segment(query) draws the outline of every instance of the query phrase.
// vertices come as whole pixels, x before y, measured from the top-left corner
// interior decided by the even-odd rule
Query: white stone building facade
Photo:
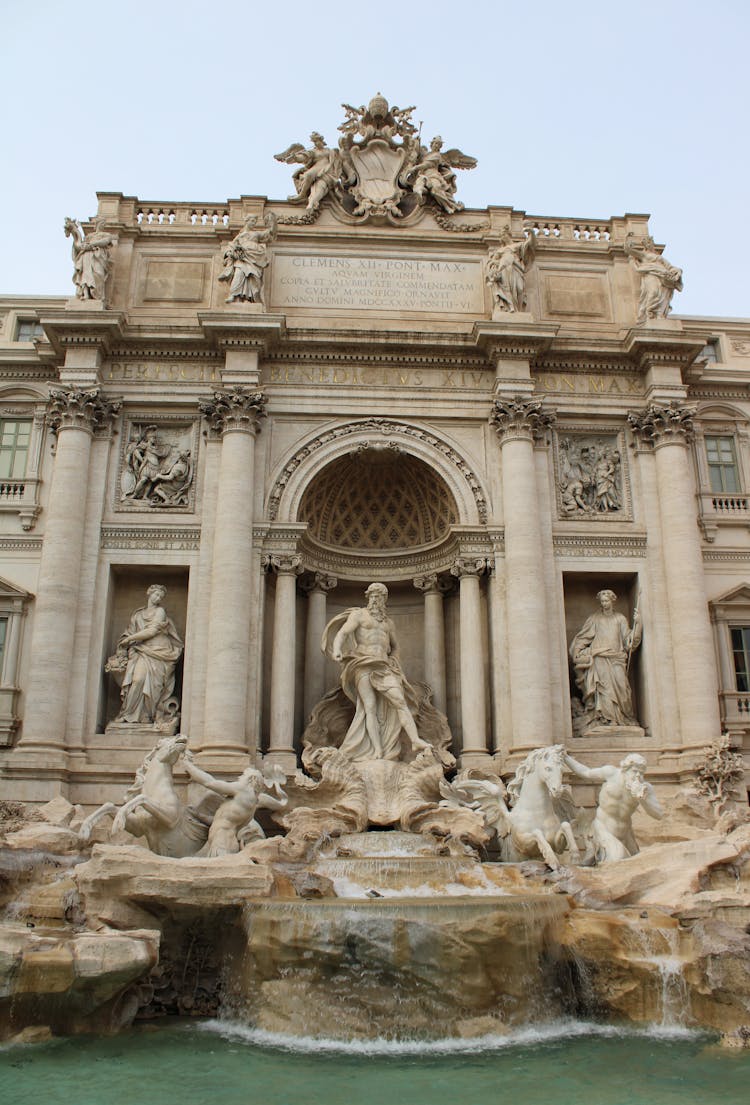
[[[394,217],[359,221],[325,199],[307,220],[293,204],[249,196],[220,205],[156,204],[104,192],[97,211],[113,240],[105,299],[0,297],[0,798],[42,802],[57,793],[89,806],[117,796],[159,734],[152,724],[117,724],[119,689],[105,665],[150,584],[166,586],[164,606],[185,646],[174,671],[173,716],[206,769],[230,773],[263,756],[294,772],[307,716],[338,675],[319,647],[326,621],[361,601],[368,582],[386,583],[406,674],[431,685],[435,704],[446,713],[461,764],[506,773],[533,746],[561,742],[588,763],[610,762],[633,750],[644,754],[654,784],[673,789],[684,781],[704,747],[724,728],[750,761],[750,321],[671,316],[638,321],[642,277],[627,246],[648,236],[645,215],[595,221],[535,218],[502,206],[447,216],[427,203],[400,225]],[[630,625],[637,607],[644,636],[627,661],[636,724],[580,727],[581,706],[569,645],[607,588]],[[252,214],[264,226],[270,213],[277,221],[262,275],[262,302],[228,301],[224,251]],[[507,228],[517,244],[534,237],[536,250],[526,267],[524,310],[501,310],[494,302],[487,260]]]

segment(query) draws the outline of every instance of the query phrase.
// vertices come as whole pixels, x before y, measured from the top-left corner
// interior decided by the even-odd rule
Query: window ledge
[[[740,492],[702,492],[698,494],[699,506],[699,522],[705,538],[709,542],[714,542],[720,525],[743,525],[750,528],[750,495]]]

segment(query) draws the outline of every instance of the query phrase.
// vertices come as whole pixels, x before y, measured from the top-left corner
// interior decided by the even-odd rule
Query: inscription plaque
[[[406,258],[377,256],[293,255],[276,253],[274,258],[270,301],[278,308],[310,308],[318,310],[354,310],[415,312],[449,314],[483,314],[485,309],[482,262],[431,258]]]

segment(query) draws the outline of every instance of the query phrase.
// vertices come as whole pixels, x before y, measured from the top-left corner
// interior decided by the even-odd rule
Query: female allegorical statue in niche
[[[612,590],[604,589],[597,594],[601,609],[589,617],[571,642],[570,652],[585,711],[575,727],[581,732],[600,725],[638,726],[633,711],[632,697],[628,674],[629,658],[642,640],[642,626],[639,612],[635,611],[632,630],[623,614],[614,612],[616,596]]]
[[[104,670],[122,676],[121,691],[121,709],[114,722],[154,726],[159,731],[173,730],[177,722],[176,705],[172,699],[174,688],[176,665],[182,654],[184,645],[173,622],[168,616],[162,604],[166,593],[165,586],[155,584],[147,589],[147,605],[134,611],[124,634],[119,638],[115,655],[109,658]]]

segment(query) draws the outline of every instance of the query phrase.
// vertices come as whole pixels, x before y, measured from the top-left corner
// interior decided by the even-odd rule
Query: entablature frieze
[[[200,546],[201,529],[200,525],[190,526],[125,526],[103,525],[101,528],[100,543],[102,549],[155,550],[198,550]]]
[[[553,549],[556,556],[563,557],[595,557],[610,558],[645,557],[647,553],[647,538],[645,534],[622,535],[574,534],[554,532],[553,537]]]

